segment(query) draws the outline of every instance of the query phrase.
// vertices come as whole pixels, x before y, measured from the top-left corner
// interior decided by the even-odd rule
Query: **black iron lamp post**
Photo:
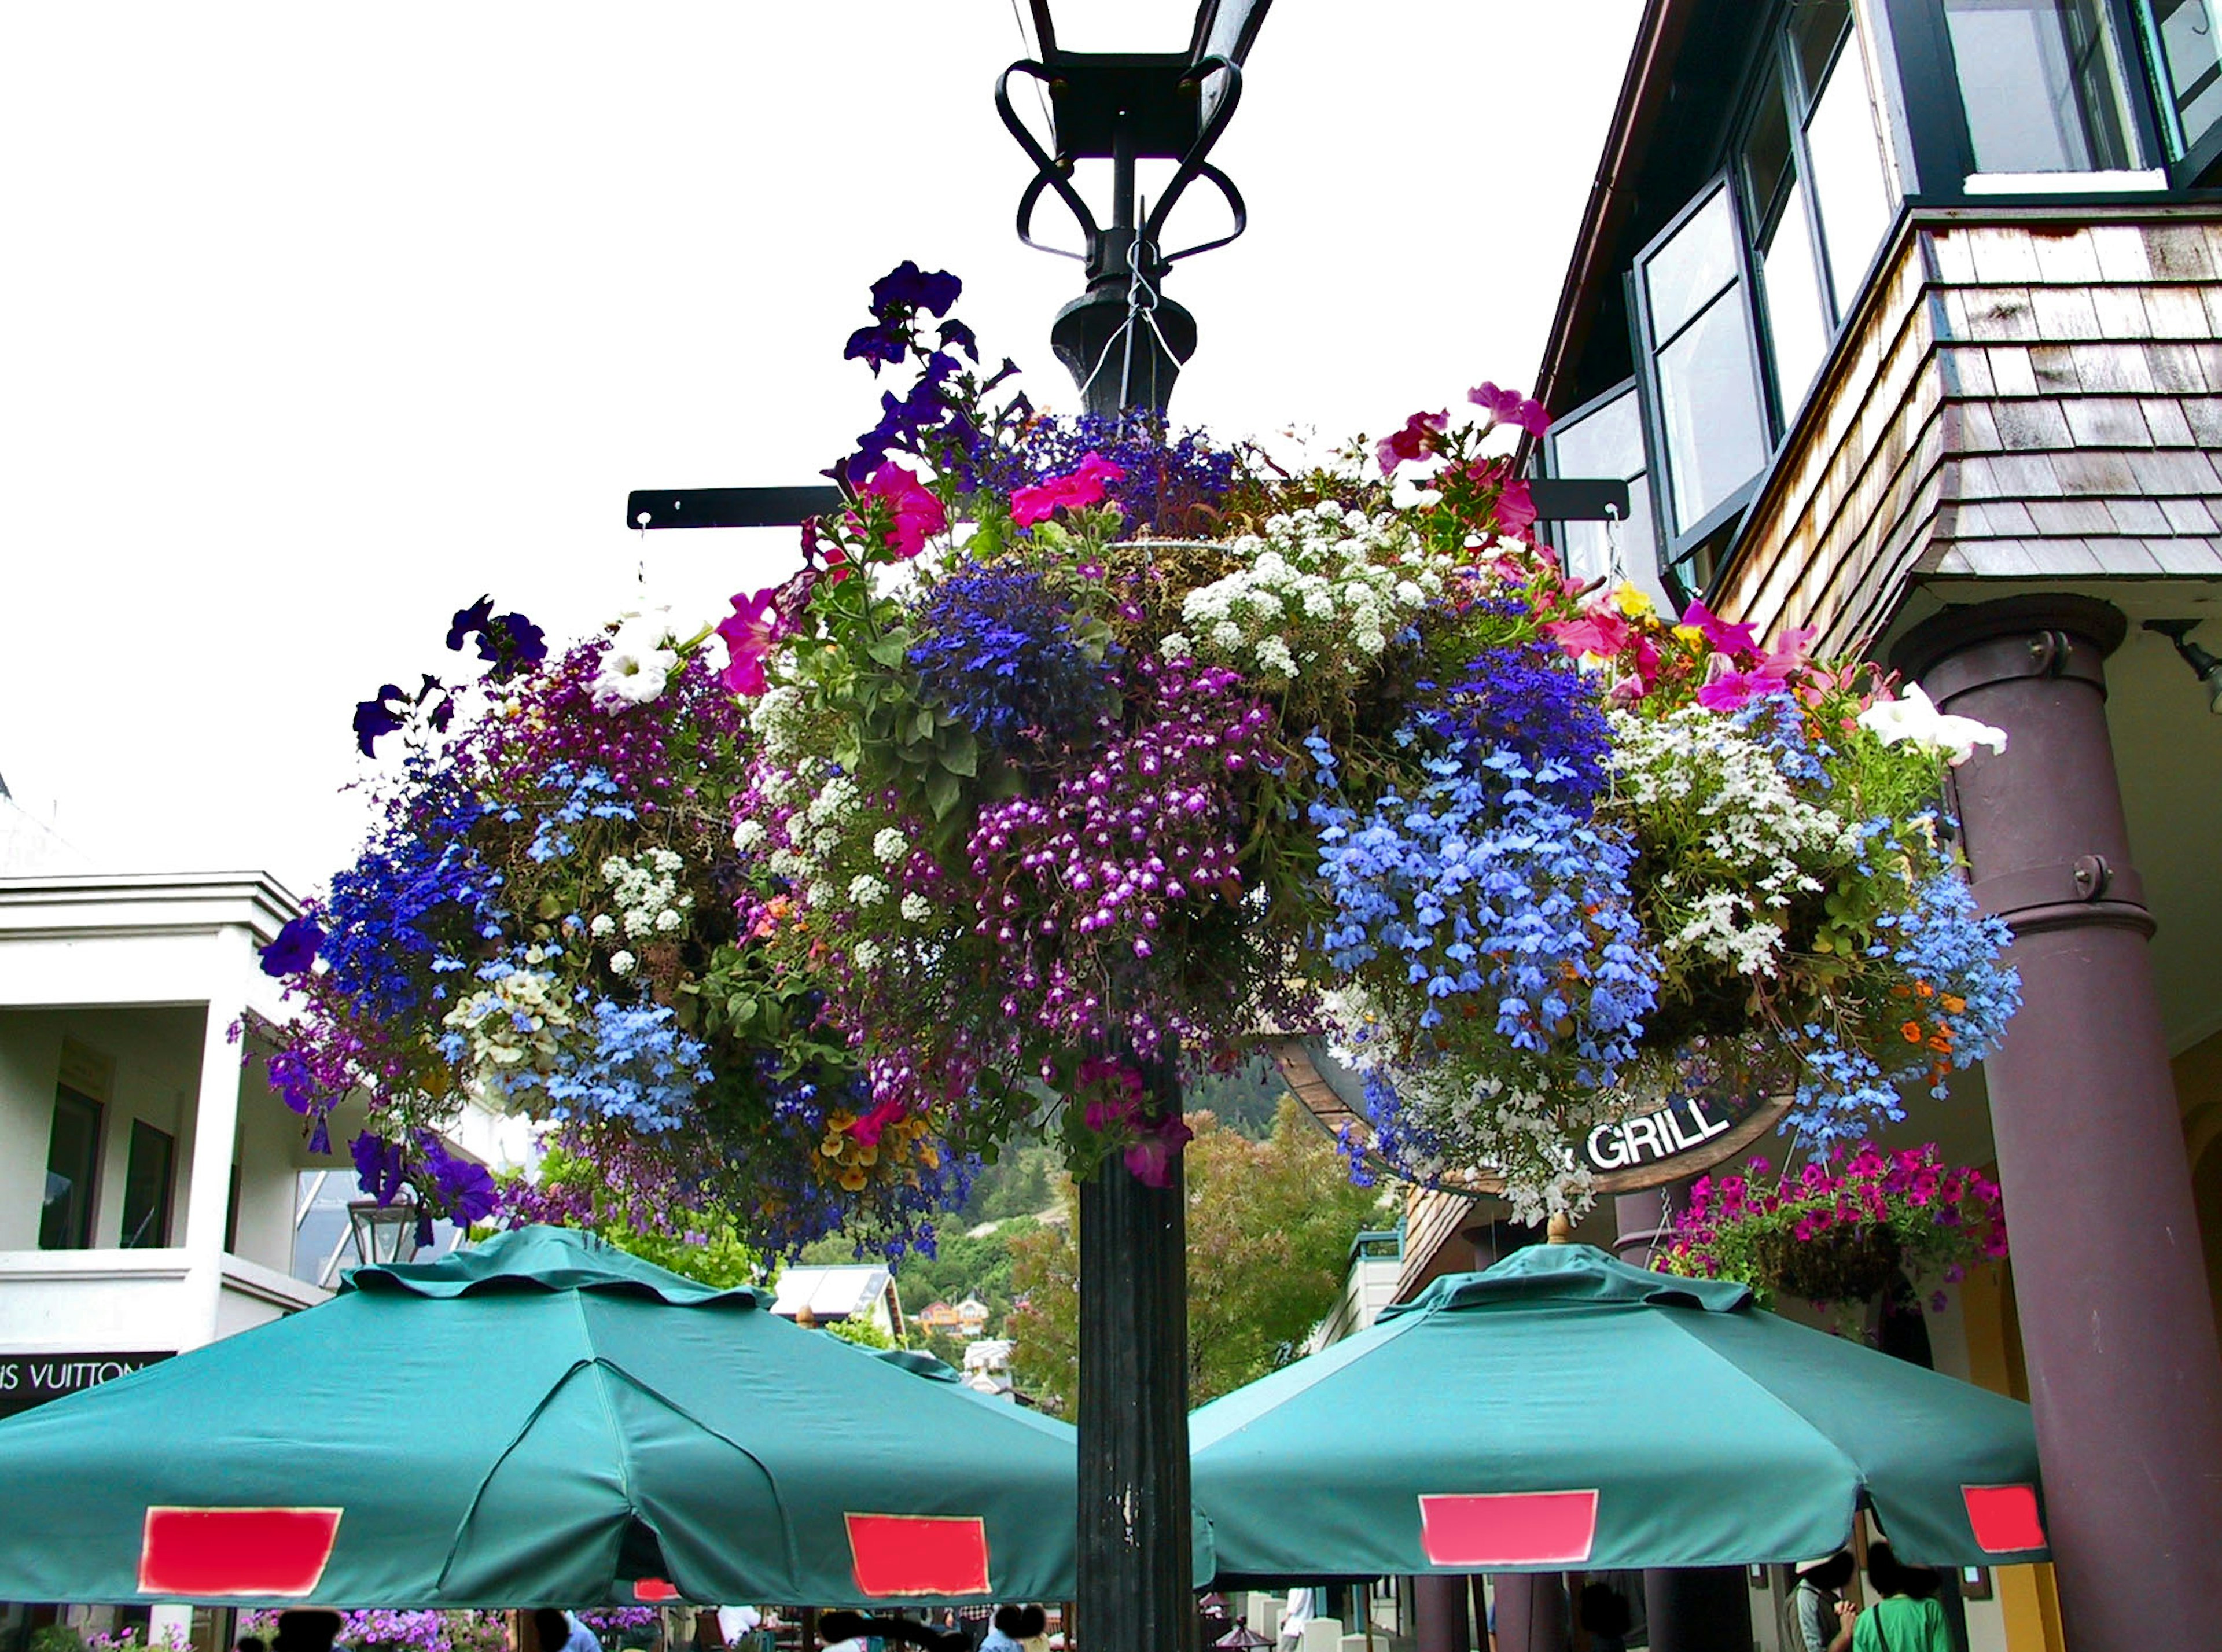
[[[1018,236],[1026,245],[1081,261],[1086,270],[1087,292],[1059,311],[1051,329],[1052,349],[1075,377],[1088,411],[1112,416],[1139,409],[1162,411],[1197,336],[1192,316],[1161,293],[1163,280],[1174,261],[1229,243],[1246,228],[1246,210],[1233,182],[1206,159],[1240,104],[1244,61],[1271,0],[1203,0],[1185,53],[1075,53],[1059,47],[1048,0],[1030,0],[1042,56],[1014,63],[998,81],[995,103],[1005,124],[1037,168],[1017,208]],[[1229,233],[1168,254],[1163,248],[1164,224],[1190,185],[1201,179],[1216,188],[1233,216]],[[1077,253],[1034,239],[1033,214],[1045,192],[1053,192],[1075,218],[1086,243]],[[1052,133],[1046,150],[1013,107],[1013,77],[1030,77],[1046,89]],[[1112,164],[1110,223],[1102,225],[1072,181],[1076,165],[1087,159]],[[1154,203],[1137,193],[1137,161],[1146,159],[1172,160],[1177,169]]]

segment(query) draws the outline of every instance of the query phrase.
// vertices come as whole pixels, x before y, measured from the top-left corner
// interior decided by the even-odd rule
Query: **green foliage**
[[[745,1228],[740,1216],[719,1209],[635,1210],[592,1164],[555,1148],[542,1161],[537,1202],[545,1206],[548,1217],[587,1228],[619,1249],[697,1282],[721,1290],[767,1283],[770,1273],[763,1254],[743,1241]]]
[[[1261,1377],[1280,1364],[1334,1303],[1343,1287],[1349,1247],[1356,1234],[1377,1219],[1379,1195],[1350,1184],[1340,1153],[1293,1096],[1283,1096],[1269,1137],[1254,1142],[1206,1112],[1188,1115],[1196,1138],[1187,1146],[1189,1403],[1197,1405]],[[1064,1226],[1043,1226],[1015,1242],[1014,1283],[1025,1297],[1009,1318],[1018,1385],[1048,1409],[1070,1417],[1076,1414],[1078,1285],[1076,1197],[1066,1182]]]
[[[860,1347],[875,1349],[889,1349],[897,1346],[896,1340],[869,1318],[851,1317],[825,1322],[820,1328],[836,1337]]]

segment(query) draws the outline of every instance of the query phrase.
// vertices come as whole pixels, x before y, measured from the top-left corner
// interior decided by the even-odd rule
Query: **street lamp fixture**
[[[995,102],[1002,120],[1037,170],[1018,204],[1017,231],[1023,244],[1083,262],[1087,292],[1060,311],[1051,328],[1051,348],[1073,375],[1088,411],[1114,416],[1136,408],[1163,411],[1179,370],[1196,348],[1196,323],[1187,310],[1162,296],[1162,282],[1173,262],[1233,242],[1246,227],[1246,208],[1231,179],[1206,159],[1240,104],[1244,62],[1271,0],[1202,0],[1184,53],[1071,53],[1058,47],[1049,0],[1030,0],[1041,56],[1013,64],[998,80]],[[1164,223],[1189,186],[1201,179],[1216,188],[1233,215],[1227,234],[1166,254],[1162,244]],[[1033,214],[1045,192],[1054,192],[1080,227],[1085,247],[1078,252],[1039,242],[1033,235]],[[1071,180],[1077,161],[1108,159],[1114,172],[1109,223],[1100,223]],[[1030,77],[1046,90],[1051,146],[1045,149],[1014,108],[1010,89],[1016,76]],[[1147,158],[1173,160],[1175,173],[1153,204],[1137,196],[1136,162]]]
[[[352,1201],[347,1207],[353,1241],[359,1266],[376,1266],[407,1262],[416,1255],[420,1214],[414,1202],[404,1199],[387,1205],[371,1200]]]
[[[2211,713],[2222,716],[2222,659],[2189,639],[2189,634],[2204,622],[2198,619],[2146,620],[2144,628],[2167,637],[2177,652],[2206,687]]]

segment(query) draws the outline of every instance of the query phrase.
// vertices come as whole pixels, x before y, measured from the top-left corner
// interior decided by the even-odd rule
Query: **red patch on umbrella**
[[[151,1506],[145,1511],[138,1583],[139,1592],[185,1599],[233,1596],[306,1597],[316,1590],[332,1552],[342,1510],[336,1507],[282,1508],[205,1508]]]
[[[679,1592],[674,1585],[666,1580],[659,1579],[641,1579],[634,1581],[633,1591],[637,1602],[653,1603],[678,1599]]]
[[[986,1594],[989,1592],[988,1547],[982,1518],[973,1517],[914,1517],[851,1513],[844,1515],[856,1583],[864,1596]]]
[[[2039,1513],[2035,1488],[2025,1484],[1990,1486],[1963,1486],[1963,1498],[1977,1544],[1987,1553],[2011,1553],[2044,1548],[2049,1545]]]
[[[1428,1561],[1436,1566],[1474,1568],[1585,1562],[1593,1548],[1598,1492],[1593,1489],[1547,1492],[1421,1496],[1422,1548]]]

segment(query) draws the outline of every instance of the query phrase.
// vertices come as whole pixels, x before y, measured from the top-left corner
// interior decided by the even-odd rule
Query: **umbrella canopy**
[[[2028,1406],[1756,1310],[1742,1285],[1678,1278],[1625,1265],[1585,1245],[1524,1248],[1486,1272],[1444,1278],[1369,1329],[1202,1408],[1190,1417],[1195,1499],[1210,1515],[1221,1583],[1448,1572],[1610,1569],[1791,1561],[1842,1547],[1861,1501],[1871,1503],[1902,1557],[1926,1563],[2006,1563],[2044,1559],[2033,1429]]]
[[[38,1493],[0,1500],[0,1599],[172,1599],[414,1607],[586,1605],[672,1599],[820,1605],[1064,1598],[1075,1584],[1076,1457],[1072,1434],[772,1316],[767,1293],[701,1286],[575,1232],[537,1227],[426,1265],[358,1268],[332,1302],[0,1423],[0,1477]]]

